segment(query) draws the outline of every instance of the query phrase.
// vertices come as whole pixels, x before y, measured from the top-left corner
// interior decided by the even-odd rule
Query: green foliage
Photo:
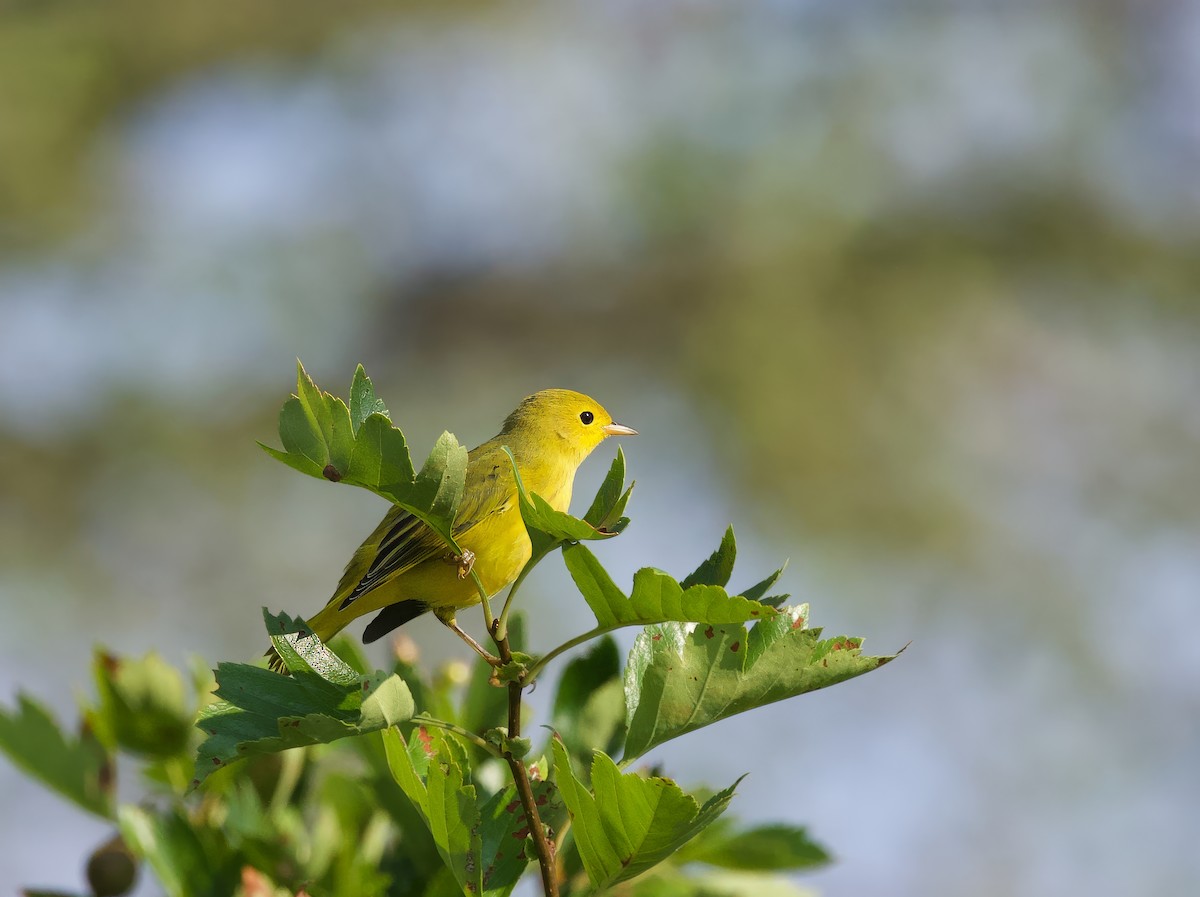
[[[414,730],[406,742],[394,728],[385,732],[383,737],[391,774],[425,821],[444,863],[466,894],[508,895],[533,857],[527,853],[524,832],[528,826],[521,812],[516,792],[511,785],[490,795],[480,795],[471,778],[471,766],[466,751],[458,741],[444,732],[423,727]],[[556,790],[543,778],[534,785],[534,794],[546,822],[562,816]]]
[[[378,672],[365,677],[339,658],[306,629],[304,624],[285,615],[273,616],[263,610],[272,643],[291,675],[287,677],[247,664],[221,663],[217,669],[216,697],[222,699],[203,708],[196,724],[209,735],[197,752],[194,786],[224,764],[248,755],[275,752],[305,745],[327,743],[345,737],[370,733],[412,718],[415,708],[409,688],[399,676]]]
[[[737,545],[730,528],[716,551],[680,582],[656,568],[639,569],[626,596],[584,543],[616,537],[628,525],[624,454],[620,451],[583,519],[555,511],[518,481],[520,506],[535,552],[509,593],[509,601],[536,562],[557,549],[598,625],[538,657],[525,653],[522,617],[505,611],[489,625],[504,663],[451,664],[430,675],[422,671],[413,646],[399,650],[391,671],[371,671],[352,641],[324,645],[300,619],[264,612],[265,629],[288,675],[242,663],[219,663],[214,683],[195,675],[190,695],[183,677],[153,653],[133,661],[98,650],[94,666],[98,700],[82,709],[86,724],[77,740],[65,737],[45,709],[21,695],[16,712],[0,711],[0,748],[29,773],[89,811],[114,820],[118,832],[94,854],[89,868],[115,868],[129,882],[133,859],[146,864],[168,897],[272,894],[506,897],[533,867],[564,896],[594,892],[671,897],[752,893],[793,897],[801,891],[780,873],[813,868],[829,857],[790,821],[748,828],[725,816],[735,785],[703,799],[690,795],[669,779],[621,769],[659,744],[726,717],[860,675],[891,658],[861,656],[859,638],[820,639],[820,630],[807,628],[807,607],[777,609],[787,596],[766,597],[782,570],[738,594],[729,593]],[[462,487],[464,455],[454,438],[446,434],[416,474],[404,441],[360,366],[347,403],[319,390],[301,369],[296,395],[285,403],[279,426],[284,449],[270,454],[307,474],[358,485],[402,503],[448,537]],[[561,653],[589,642],[587,649],[566,665],[552,700],[549,741],[539,746],[525,733],[521,697],[536,675]],[[156,801],[115,808],[113,772],[118,751],[138,757]],[[644,627],[625,662],[607,630],[632,625]]]
[[[698,582],[686,588],[667,574],[652,568],[643,568],[635,573],[632,592],[628,597],[617,587],[594,555],[582,544],[563,546],[562,555],[573,580],[595,615],[599,627],[605,630],[634,625],[645,625],[670,621],[714,623],[736,623],[775,616],[775,609],[744,597],[729,594],[719,585]]]
[[[23,694],[19,694],[17,711],[0,710],[0,746],[14,763],[45,785],[89,812],[105,817],[111,817],[114,811],[112,757],[89,728],[84,728],[76,740],[64,735],[51,715],[37,702]]]
[[[786,871],[816,868],[828,863],[830,858],[825,849],[811,840],[805,828],[782,824],[774,824],[739,830],[722,818],[703,834],[683,847],[675,858],[678,863],[696,862],[727,869],[770,871]]]
[[[532,544],[532,554],[526,569],[530,569],[551,551],[563,545],[584,541],[604,540],[618,535],[629,524],[629,518],[622,516],[634,486],[624,487],[625,463],[623,451],[618,447],[617,454],[588,511],[583,519],[555,510],[541,496],[527,492],[513,453],[506,448],[516,480],[521,513]]]
[[[669,740],[738,713],[834,684],[870,671],[888,662],[892,657],[867,657],[860,654],[861,639],[845,637],[820,640],[821,630],[807,628],[808,605],[801,605],[759,622],[748,631],[743,626],[670,623],[646,628],[636,639],[624,676],[628,732],[625,749],[626,762]]]
[[[455,512],[463,492],[467,459],[466,451],[449,432],[441,435],[419,473],[415,473],[403,432],[392,425],[385,404],[375,396],[373,384],[359,364],[352,383],[349,407],[343,400],[319,389],[298,361],[297,392],[285,402],[279,416],[279,433],[284,451],[260,444],[269,455],[297,470],[311,476],[364,487],[401,506],[422,520],[454,546],[451,530]]]
[[[100,703],[97,709],[88,715],[88,720],[97,736],[111,751],[119,747],[134,753],[163,758],[174,756],[188,747],[193,729],[196,712],[195,702],[186,697],[182,675],[153,652],[138,660],[123,660],[107,652],[97,651],[94,660],[94,679]]]
[[[582,765],[596,749],[610,754],[619,751],[625,735],[625,702],[619,654],[616,643],[611,637],[605,636],[596,641],[589,652],[568,664],[560,678],[552,709],[551,726],[574,761]],[[584,768],[590,775],[590,763]]]
[[[594,795],[574,776],[567,753],[561,742],[554,740],[553,747],[557,782],[575,828],[575,837],[584,866],[593,885],[601,889],[635,877],[663,860],[710,824],[724,811],[732,797],[736,783],[700,805],[670,780],[659,777],[644,778],[636,774],[621,774],[614,762],[602,752],[596,751],[591,772]]]

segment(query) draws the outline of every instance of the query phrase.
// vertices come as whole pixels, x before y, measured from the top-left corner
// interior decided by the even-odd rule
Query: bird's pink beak
[[[638,431],[626,426],[615,423],[604,425],[601,429],[606,435],[619,436],[633,436],[638,435]]]

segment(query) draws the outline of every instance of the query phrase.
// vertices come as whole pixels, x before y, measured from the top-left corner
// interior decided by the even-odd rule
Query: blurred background
[[[720,724],[652,754],[681,783],[723,786],[753,767],[733,807],[744,819],[806,822],[839,862],[804,881],[826,895],[1122,895],[1200,891],[1200,509],[1200,4],[1183,0],[1036,2],[687,2],[381,3],[15,0],[0,5],[0,702],[28,689],[74,723],[74,696],[88,691],[91,645],[170,659],[252,659],[264,648],[259,606],[311,613],[324,603],[350,553],[386,509],[377,497],[299,476],[264,456],[300,356],[320,386],[344,395],[361,360],[420,459],[443,428],[476,445],[526,393],[551,385],[586,390],[644,435],[624,442],[636,488],[628,534],[598,550],[620,583],[648,563],[684,575],[735,525],[743,551],[733,586],[747,586],[789,556],[784,582],[828,633],[863,635],[872,654],[912,645],[899,661],[863,679]],[[0,894],[24,884],[79,888],[85,856],[109,831],[0,764]],[[545,647],[587,628],[588,612],[553,558],[526,588],[534,645]],[[407,626],[431,664],[464,652],[434,621]],[[577,512],[612,457],[611,443],[580,474]]]

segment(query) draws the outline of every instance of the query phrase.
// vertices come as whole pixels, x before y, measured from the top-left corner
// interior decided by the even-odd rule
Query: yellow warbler
[[[353,555],[328,605],[307,622],[317,636],[326,641],[359,616],[380,611],[364,630],[363,641],[369,643],[429,610],[482,653],[482,649],[455,624],[456,610],[481,602],[478,590],[468,573],[473,567],[490,597],[513,581],[531,556],[531,545],[521,517],[512,466],[502,447],[511,448],[527,490],[542,496],[556,510],[567,511],[577,467],[609,435],[636,435],[637,431],[614,422],[610,414],[592,398],[569,390],[547,389],[527,397],[506,419],[499,434],[468,453],[465,487],[453,527],[454,538],[465,553],[460,559],[432,529],[400,507],[395,505]],[[270,651],[271,666],[280,668],[280,658]]]

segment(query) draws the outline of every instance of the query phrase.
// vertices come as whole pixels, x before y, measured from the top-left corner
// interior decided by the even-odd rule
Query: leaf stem
[[[307,749],[303,749],[292,751],[285,751],[279,754],[281,765],[281,770],[275,789],[268,806],[270,811],[277,812],[287,806],[298,784],[309,753]]]
[[[485,628],[487,632],[491,633],[495,622],[492,613],[489,597],[477,571],[472,568],[470,574],[478,592],[485,619]]]
[[[476,734],[462,727],[444,720],[423,715],[419,715],[408,722],[418,725],[437,727],[451,732],[465,740],[474,744],[493,756],[505,760],[505,754],[495,746]]]
[[[522,680],[523,684],[527,685],[531,683],[538,674],[549,662],[568,650],[619,627],[603,626],[598,626],[559,645],[546,654],[540,657],[529,666]]]
[[[493,621],[491,631],[494,637],[500,639],[507,639],[507,623],[514,596],[532,568],[540,561],[541,557],[530,559],[523,568],[510,588],[498,620]]]

